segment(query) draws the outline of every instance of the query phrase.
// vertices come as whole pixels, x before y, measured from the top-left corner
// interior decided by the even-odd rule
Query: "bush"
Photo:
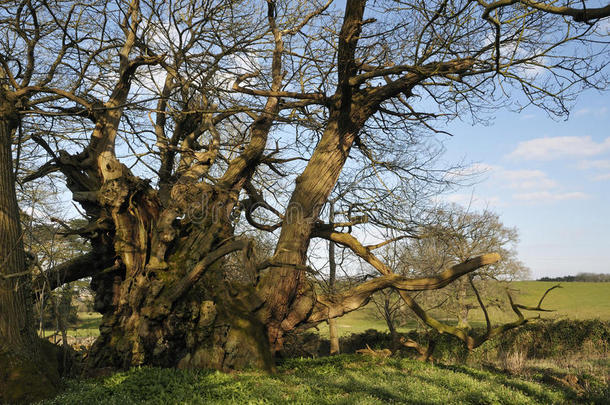
[[[434,357],[441,360],[458,363],[463,363],[470,358],[476,361],[508,361],[507,357],[518,357],[522,360],[529,358],[541,359],[550,358],[562,358],[568,355],[580,354],[584,356],[593,355],[604,355],[610,352],[610,323],[597,320],[571,320],[549,321],[540,320],[510,331],[498,338],[487,342],[473,352],[469,352],[461,341],[450,335],[433,332],[422,332],[412,331],[402,336],[413,340],[426,347],[432,339],[436,341]],[[310,357],[321,357],[329,354],[329,341],[312,332],[288,335],[281,356],[287,358]],[[340,338],[340,348],[342,353],[353,353],[368,346],[374,349],[391,348],[393,344],[391,334],[370,329],[362,333],[354,334]],[[404,354],[416,354],[414,350],[405,348],[400,350]]]
[[[569,354],[579,353],[584,354],[602,354],[610,352],[610,322],[605,322],[598,320],[560,320],[558,321],[541,321],[527,324],[520,328],[510,331],[498,339],[497,347],[499,351],[508,352],[519,349],[526,350],[527,357],[540,359],[544,358],[563,357]]]

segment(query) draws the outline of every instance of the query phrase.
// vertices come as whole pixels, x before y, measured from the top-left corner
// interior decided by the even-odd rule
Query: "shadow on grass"
[[[554,403],[561,393],[545,393],[545,387],[531,383],[520,383],[507,377],[457,366],[433,365],[391,358],[384,360],[342,355],[337,357],[306,360],[289,360],[282,363],[279,374],[269,375],[254,371],[229,374],[206,370],[189,371],[172,369],[142,368],[116,374],[103,379],[72,381],[67,393],[46,404],[102,404],[106,405],[130,403],[182,403],[197,404],[220,403],[274,403],[339,404],[364,403],[368,404],[403,403],[429,404],[450,403],[510,403],[511,399],[524,402]]]
[[[510,375],[505,371],[490,365],[483,367],[490,373],[458,365],[454,365],[436,364],[435,366],[442,369],[464,374],[480,381],[488,381],[492,379],[508,387],[521,391],[528,396],[534,398],[539,401],[544,402],[549,400],[545,393],[537,390],[533,383],[541,383],[547,386],[551,386],[556,389],[563,392],[565,396],[573,400],[579,399],[577,391],[566,386],[553,382],[553,378],[534,378],[532,383],[515,379],[524,377]],[[557,372],[557,378],[562,378],[561,374]],[[551,371],[545,369],[544,372]]]
[[[556,402],[558,396],[567,397],[558,393],[554,394],[534,382],[522,382],[502,374],[498,376],[481,371],[472,370],[464,367],[440,365],[436,366],[418,362],[404,363],[400,360],[390,358],[383,362],[386,367],[379,372],[392,378],[395,385],[400,385],[397,390],[380,387],[379,381],[367,381],[357,377],[343,376],[343,382],[337,382],[325,377],[324,373],[318,374],[314,371],[310,371],[307,377],[318,382],[318,387],[333,390],[339,389],[345,392],[354,393],[359,392],[368,396],[372,396],[381,401],[380,403],[394,401],[400,403],[470,403],[474,404],[495,402],[510,403],[511,399],[504,398],[507,393],[504,388],[514,392],[515,398],[524,397],[539,403],[551,403]],[[312,370],[332,364],[332,360],[325,358],[308,360],[306,370]],[[335,362],[335,367],[346,372],[352,367],[340,367],[341,362]],[[494,384],[505,387],[500,389],[490,386]],[[477,384],[476,381],[486,382],[491,384]],[[373,363],[366,370],[378,366]],[[443,373],[434,369],[444,370],[449,372]],[[421,397],[422,392],[427,393]],[[278,378],[282,379],[281,374]]]

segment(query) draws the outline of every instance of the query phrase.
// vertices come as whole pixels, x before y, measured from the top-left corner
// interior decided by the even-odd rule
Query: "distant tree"
[[[59,190],[53,183],[53,178],[22,184],[17,188],[17,196],[21,212],[21,221],[23,228],[23,243],[31,272],[33,292],[35,296],[35,316],[38,323],[39,336],[44,337],[46,329],[52,329],[61,336],[63,344],[67,346],[67,328],[77,320],[76,298],[81,290],[71,283],[64,284],[66,275],[58,265],[69,261],[88,252],[91,248],[86,239],[71,230],[85,227],[87,222],[81,219],[61,219],[66,217],[65,209],[60,199]],[[30,155],[21,156],[18,181],[29,174],[28,165]]]
[[[420,230],[421,237],[409,240],[402,245],[402,255],[399,270],[401,274],[420,277],[436,275],[443,268],[463,262],[489,251],[497,252],[502,256],[502,260],[473,272],[440,290],[428,293],[437,309],[458,320],[458,328],[470,328],[469,315],[472,310],[480,307],[471,284],[476,283],[482,299],[498,306],[498,296],[503,296],[503,285],[513,280],[526,279],[530,273],[529,269],[517,258],[516,245],[518,241],[517,229],[504,226],[498,215],[488,210],[472,212],[457,205],[451,205],[434,211],[431,222]]]
[[[538,279],[537,281],[542,281],[565,282],[610,282],[610,274],[594,273],[590,273],[585,272],[574,275],[565,276],[557,277],[543,277]]]
[[[398,346],[398,341],[399,337],[397,328],[409,318],[407,314],[408,308],[400,297],[397,290],[389,288],[378,292],[373,295],[371,300],[375,307],[377,314],[385,321],[391,336],[394,347]],[[393,243],[382,248],[380,255],[383,259],[396,273],[400,273],[399,269],[403,263],[402,252],[403,244]]]

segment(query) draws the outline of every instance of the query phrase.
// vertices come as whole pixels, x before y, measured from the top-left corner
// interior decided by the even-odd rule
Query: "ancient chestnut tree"
[[[89,225],[73,231],[90,240],[92,251],[48,271],[61,272],[65,282],[91,276],[98,311],[104,314],[99,337],[90,354],[90,366],[126,367],[142,364],[185,367],[241,368],[245,365],[273,369],[273,354],[281,347],[285,333],[341,316],[366,304],[374,292],[387,288],[397,289],[405,303],[434,327],[445,330],[426,315],[408,292],[441,288],[478,268],[501,260],[497,253],[489,252],[420,279],[397,274],[351,232],[358,225],[349,214],[325,224],[320,214],[334,188],[347,171],[359,170],[374,187],[345,195],[338,212],[350,213],[356,202],[358,211],[369,216],[368,226],[381,229],[393,220],[377,208],[394,197],[396,211],[419,197],[417,183],[441,180],[417,168],[422,137],[442,133],[442,123],[457,117],[485,118],[485,111],[507,105],[536,105],[554,114],[565,114],[570,100],[584,87],[606,87],[607,37],[595,22],[608,14],[606,9],[555,7],[527,1],[380,1],[348,0],[344,6],[327,1],[189,1],[165,2],[132,0],[113,3],[39,2],[12,2],[3,9],[3,37],[15,39],[3,45],[0,59],[3,136],[9,146],[20,123],[28,141],[45,151],[49,159],[23,182],[60,172]],[[380,274],[347,291],[317,295],[307,260],[312,239],[326,239],[350,251]],[[272,234],[274,249],[270,257],[257,257],[249,232],[254,229]],[[462,329],[451,331],[473,346],[478,342]],[[394,227],[408,235],[415,231],[407,222]],[[226,264],[240,262],[241,273]]]

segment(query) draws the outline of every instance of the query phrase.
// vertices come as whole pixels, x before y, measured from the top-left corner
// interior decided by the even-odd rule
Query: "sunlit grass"
[[[191,371],[149,368],[140,368],[116,374],[104,379],[68,381],[68,391],[46,404],[123,404],[127,403],[174,404],[225,404],[300,403],[307,404],[456,403],[504,403],[511,404],[560,403],[573,403],[583,400],[590,403],[605,403],[598,395],[606,395],[608,388],[591,386],[586,393],[579,388],[571,389],[549,376],[555,375],[560,378],[577,373],[580,380],[590,372],[598,377],[585,379],[583,384],[603,383],[603,375],[610,365],[609,360],[595,356],[588,358],[586,353],[572,353],[561,358],[565,361],[529,358],[525,360],[521,374],[528,375],[526,380],[508,374],[481,370],[481,364],[470,364],[475,367],[456,365],[433,365],[401,358],[378,359],[349,355],[316,359],[292,359],[280,366],[278,374],[270,375],[254,371],[228,374],[214,371]],[[545,302],[545,307],[557,310],[542,316],[549,318],[594,319],[610,320],[610,283],[562,283],[564,288],[552,291]],[[337,320],[340,334],[360,333],[368,329],[387,331],[386,324],[378,317],[373,304]],[[518,303],[535,305],[543,291],[556,283],[536,282],[519,282],[513,284]],[[68,330],[68,335],[77,337],[97,336],[101,315],[94,313],[79,313],[79,323]],[[511,314],[492,312],[492,317],[500,322],[511,319]],[[472,326],[482,325],[482,316],[474,312]],[[398,330],[405,333],[417,325],[414,320]],[[328,336],[328,325],[323,324],[318,327],[320,335]]]
[[[68,326],[67,331],[66,329],[67,336],[74,337],[95,337],[99,336],[99,326],[102,317],[101,314],[94,312],[78,312],[78,321],[74,325]],[[56,330],[48,329],[44,331],[44,337],[48,338],[56,334]]]

